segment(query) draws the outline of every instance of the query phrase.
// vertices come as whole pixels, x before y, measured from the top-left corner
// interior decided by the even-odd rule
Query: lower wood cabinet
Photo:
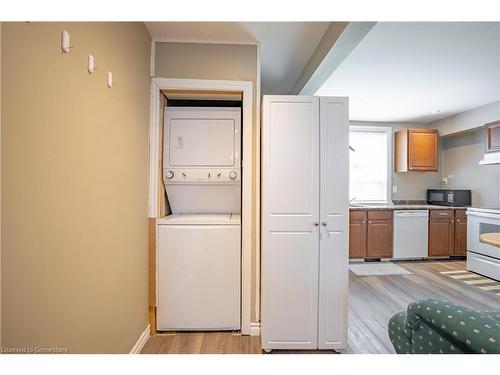
[[[352,211],[350,216],[349,255],[351,259],[390,258],[392,257],[393,230],[392,217],[392,210],[370,210],[364,211],[358,210]]]
[[[350,214],[349,229],[349,259],[355,259],[393,258],[393,223],[391,210],[351,210]],[[441,209],[437,210],[429,210],[429,223],[428,256],[465,256],[467,252],[467,218],[465,209]]]
[[[367,236],[367,211],[350,211],[349,234],[349,258],[354,259],[366,258]]]
[[[465,256],[467,253],[467,220],[466,211],[463,209],[459,210],[455,210],[455,239],[454,254],[452,255],[459,256]]]
[[[429,217],[429,256],[461,256],[466,255],[467,219],[466,220],[465,210],[453,210],[431,210]]]

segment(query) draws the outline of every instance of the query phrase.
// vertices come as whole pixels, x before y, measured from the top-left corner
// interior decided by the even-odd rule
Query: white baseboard
[[[258,322],[253,322],[251,323],[250,332],[250,336],[260,336],[260,323]]]
[[[143,348],[148,340],[150,336],[150,325],[148,324],[146,328],[141,334],[139,338],[135,344],[132,348],[129,354],[140,354]]]

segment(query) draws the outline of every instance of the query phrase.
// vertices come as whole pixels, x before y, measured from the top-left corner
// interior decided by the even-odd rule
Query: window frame
[[[349,125],[349,136],[351,132],[376,133],[381,133],[386,135],[387,145],[387,150],[386,154],[387,160],[387,188],[385,200],[362,200],[354,199],[349,203],[360,204],[375,204],[387,204],[392,202],[392,180],[393,166],[392,159],[393,151],[392,145],[393,131],[392,127],[377,126],[361,125]],[[350,179],[349,181],[349,191],[350,189]]]

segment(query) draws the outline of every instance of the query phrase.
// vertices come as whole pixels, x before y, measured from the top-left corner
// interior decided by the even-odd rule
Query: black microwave
[[[432,189],[427,189],[427,204],[446,206],[453,206],[457,207],[470,206],[471,204],[471,190],[454,190]]]

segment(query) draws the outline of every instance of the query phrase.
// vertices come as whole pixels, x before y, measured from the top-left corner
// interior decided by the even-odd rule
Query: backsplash
[[[427,204],[426,200],[394,200],[392,201],[394,205],[422,205]]]

